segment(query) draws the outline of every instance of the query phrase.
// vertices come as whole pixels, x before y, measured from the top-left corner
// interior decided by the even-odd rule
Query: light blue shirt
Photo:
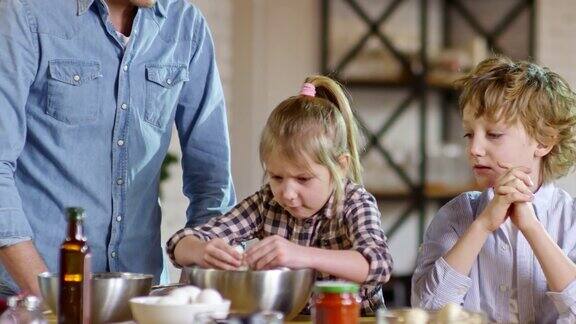
[[[59,247],[65,236],[66,224],[64,207],[78,206],[86,208],[86,231],[93,257],[93,271],[126,271],[154,274],[157,282],[162,269],[162,254],[160,236],[161,211],[158,199],[159,171],[170,141],[172,124],[176,124],[183,154],[184,194],[191,200],[187,212],[187,226],[195,226],[229,209],[235,202],[230,173],[230,155],[224,97],[216,65],[212,40],[206,21],[197,9],[184,0],[159,0],[153,8],[138,8],[128,44],[124,44],[108,18],[108,10],[104,0],[0,0],[0,246],[31,238],[51,271],[58,271]],[[17,289],[4,268],[0,268],[0,283]]]
[[[482,192],[470,192],[462,194],[441,208],[428,228],[417,261],[417,266],[412,279],[412,305],[428,309],[438,309],[450,302],[456,303],[470,310],[485,312],[491,321],[508,322],[510,313],[509,304],[511,288],[517,291],[519,323],[576,323],[576,281],[572,282],[562,292],[556,293],[548,290],[545,276],[529,244],[520,231],[517,236],[516,247],[511,244],[507,232],[503,225],[489,236],[479,254],[468,276],[462,275],[450,266],[443,257],[453,246],[494,196],[493,189]],[[543,185],[536,193],[533,204],[537,217],[552,238],[572,261],[576,260],[576,203],[568,193],[552,184]],[[516,269],[515,277],[512,270]]]

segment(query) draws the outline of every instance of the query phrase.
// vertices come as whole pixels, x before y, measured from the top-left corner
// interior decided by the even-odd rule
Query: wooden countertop
[[[283,322],[286,324],[305,324],[312,323],[311,317],[309,316],[300,315],[295,318],[289,321]],[[46,319],[49,324],[57,324],[57,319],[55,315],[48,311],[45,314]],[[359,323],[364,324],[371,324],[376,323],[375,317],[362,317]],[[127,322],[121,322],[115,324],[138,324],[134,321],[129,321]]]

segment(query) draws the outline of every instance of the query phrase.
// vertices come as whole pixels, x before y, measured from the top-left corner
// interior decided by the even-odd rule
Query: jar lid
[[[357,293],[359,290],[359,285],[355,283],[343,281],[320,281],[315,284],[315,292],[332,293]]]
[[[7,300],[7,306],[10,307],[16,307],[22,300],[23,299],[19,296],[15,295],[16,296],[9,296]]]

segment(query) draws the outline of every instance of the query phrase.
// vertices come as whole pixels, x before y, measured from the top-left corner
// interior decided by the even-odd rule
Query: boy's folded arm
[[[457,243],[473,221],[473,210],[469,195],[464,194],[457,197],[440,209],[427,229],[424,239],[424,243],[421,245],[416,263],[416,267],[412,279],[412,293],[411,302],[413,306],[429,309],[438,309],[450,301],[461,305],[472,283],[471,279],[457,270],[446,261],[445,256]]]
[[[412,281],[412,293],[411,302],[413,306],[431,310],[436,310],[441,308],[448,303],[462,304],[467,293],[472,284],[471,278],[460,273],[450,266],[442,256],[434,260],[430,259],[424,264],[418,266],[414,273]]]

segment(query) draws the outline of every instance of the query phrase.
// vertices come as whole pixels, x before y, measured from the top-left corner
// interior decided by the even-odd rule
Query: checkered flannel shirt
[[[333,195],[317,214],[307,219],[298,219],[293,217],[275,201],[269,185],[264,185],[261,190],[243,200],[226,214],[212,219],[207,223],[198,227],[181,229],[171,237],[167,243],[167,253],[176,267],[181,267],[174,261],[174,250],[179,240],[188,235],[193,235],[203,241],[208,241],[215,238],[221,238],[233,245],[256,238],[260,239],[277,234],[299,245],[336,250],[356,250],[364,256],[369,264],[369,273],[360,290],[361,304],[363,314],[370,314],[383,305],[382,286],[389,278],[392,270],[392,260],[381,225],[381,215],[374,197],[361,186],[347,180],[345,186],[345,198],[335,212]],[[335,277],[324,273],[317,272],[317,280],[335,280]]]

